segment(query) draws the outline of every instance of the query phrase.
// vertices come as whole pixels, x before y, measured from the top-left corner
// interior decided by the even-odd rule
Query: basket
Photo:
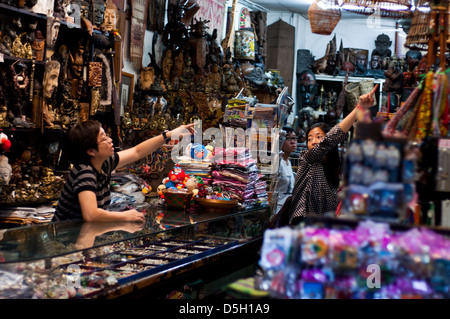
[[[362,80],[359,82],[360,90],[360,95],[363,95],[370,92],[374,87],[374,81],[369,79],[365,79],[367,80]],[[377,100],[375,95],[372,97],[374,98],[374,102],[373,106],[375,106],[377,104]],[[358,100],[359,102],[359,99]]]
[[[353,82],[348,84],[347,84],[344,89],[345,90],[346,106],[348,111],[350,112],[355,108],[359,101],[359,97],[361,94],[360,89],[359,82]]]
[[[423,12],[419,10],[415,10],[413,16],[410,29],[406,38],[404,46],[410,49],[415,50],[426,50],[428,47],[428,43],[430,36],[430,24],[431,12]]]
[[[369,92],[373,89],[374,85],[374,80],[362,80],[359,82],[353,82],[346,85],[344,89],[345,90],[346,104],[347,109],[350,113],[354,109],[359,102],[359,98],[360,96]],[[373,106],[377,104],[376,98],[374,95],[374,102]]]
[[[194,201],[206,210],[231,211],[230,210],[235,207],[239,204],[237,200],[224,200],[212,199],[198,198],[194,198]]]
[[[191,198],[192,198],[193,194],[192,192],[179,192],[169,189],[165,189],[167,190],[163,190],[164,198],[166,206],[169,208],[185,209],[189,206]]]
[[[334,1],[319,1],[317,0],[311,4],[308,10],[308,16],[312,33],[323,35],[330,35],[338,23],[341,17],[341,12],[339,8],[335,6]]]

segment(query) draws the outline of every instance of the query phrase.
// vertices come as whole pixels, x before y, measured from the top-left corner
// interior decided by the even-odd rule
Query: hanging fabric
[[[416,122],[417,125],[415,127],[417,128],[416,133],[413,139],[416,140],[423,140],[431,131],[431,120],[433,100],[433,85],[434,73],[430,71],[427,74],[425,80],[425,84],[422,101],[419,109],[418,116]]]
[[[422,141],[425,137],[432,136],[437,138],[447,136],[449,121],[448,82],[448,75],[444,72],[439,71],[435,72],[429,71],[421,82],[420,85],[413,90],[403,105],[398,110],[393,117],[386,125],[383,131],[384,136],[401,136],[416,141]]]
[[[131,2],[132,9],[131,14],[130,41],[130,60],[136,70],[140,70],[142,66],[143,48],[145,31],[146,27],[146,23],[147,9],[148,1],[140,0],[136,0]]]

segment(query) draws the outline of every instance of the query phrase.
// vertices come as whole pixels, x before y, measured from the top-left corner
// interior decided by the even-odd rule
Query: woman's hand
[[[195,123],[190,123],[192,124],[182,125],[172,130],[167,133],[168,137],[172,138],[173,139],[179,139],[179,137],[187,135],[193,135],[195,132],[194,127]]]
[[[132,210],[125,211],[126,217],[124,221],[137,222],[145,222],[145,217],[144,213],[138,211],[134,209],[130,209]]]
[[[366,110],[373,106],[374,102],[374,98],[373,96],[375,93],[379,85],[380,84],[376,84],[373,89],[369,92],[360,96],[359,101],[358,107],[363,108],[361,109]]]

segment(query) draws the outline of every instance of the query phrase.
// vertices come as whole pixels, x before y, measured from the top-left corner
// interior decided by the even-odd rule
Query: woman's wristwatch
[[[169,143],[171,140],[171,138],[167,136],[167,132],[169,132],[169,130],[164,130],[162,133],[163,138],[165,142],[165,143]]]

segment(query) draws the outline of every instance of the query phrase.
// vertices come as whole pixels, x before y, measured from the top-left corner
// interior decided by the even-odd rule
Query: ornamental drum
[[[253,31],[247,30],[237,30],[235,32],[234,55],[235,59],[255,60],[255,36]]]

